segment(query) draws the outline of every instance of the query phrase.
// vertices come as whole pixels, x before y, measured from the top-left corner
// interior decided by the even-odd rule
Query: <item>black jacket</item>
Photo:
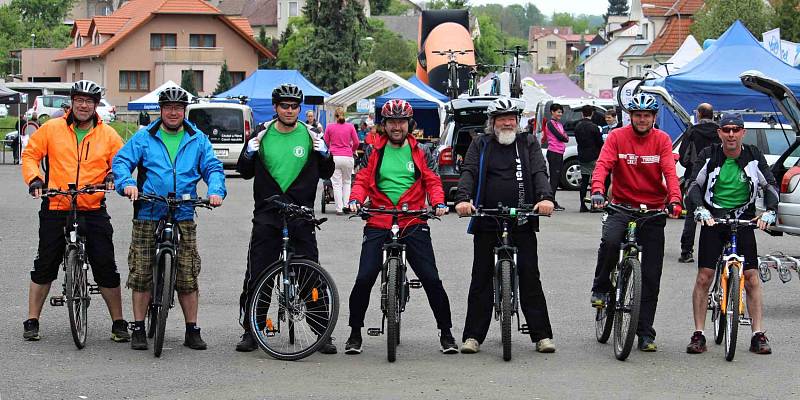
[[[254,218],[266,222],[278,223],[277,213],[275,213],[273,207],[264,201],[274,195],[282,195],[284,201],[313,208],[316,196],[319,179],[327,179],[331,177],[335,168],[333,159],[330,155],[326,157],[315,151],[311,152],[305,165],[295,180],[284,193],[274,178],[266,168],[261,160],[261,155],[257,153],[248,158],[246,153],[247,149],[247,143],[245,143],[239,157],[236,169],[244,179],[255,178],[253,183],[254,209]],[[272,120],[259,125],[253,135],[260,137],[268,131],[268,127],[276,121]],[[298,120],[298,124],[306,125]]]
[[[698,124],[691,126],[684,132],[679,149],[679,161],[685,169],[684,179],[688,180],[693,176],[692,172],[693,164],[697,158],[686,154],[689,150],[689,144],[693,143],[697,156],[702,150],[711,145],[721,143],[717,131],[719,127],[716,122],[704,119],[698,122]]]
[[[588,162],[595,161],[599,157],[600,151],[603,145],[603,140],[600,128],[588,118],[583,118],[575,125],[574,134],[577,144],[578,160],[581,162]]]

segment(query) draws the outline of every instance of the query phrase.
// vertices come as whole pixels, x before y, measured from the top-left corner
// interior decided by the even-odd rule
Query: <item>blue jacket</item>
[[[208,186],[207,195],[226,196],[223,165],[214,154],[212,146],[207,136],[188,120],[184,121],[185,134],[179,146],[174,166],[159,132],[161,121],[160,117],[145,128],[138,130],[114,157],[112,168],[115,178],[115,186],[119,194],[123,195],[125,186],[137,186],[140,193],[150,193],[164,196],[173,191],[178,198],[187,193],[193,198],[197,197],[196,186],[201,178]],[[147,220],[157,220],[166,215],[166,206],[156,203],[137,201],[134,205],[134,219]],[[193,219],[194,211],[191,206],[180,207],[174,218],[179,221]],[[131,172],[138,167],[137,180],[133,178]]]

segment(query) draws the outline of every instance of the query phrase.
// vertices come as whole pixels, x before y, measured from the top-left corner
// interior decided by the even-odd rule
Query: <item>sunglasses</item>
[[[732,133],[737,133],[744,129],[743,127],[736,126],[734,127],[721,127],[720,130],[724,133],[729,133],[734,132]]]
[[[278,104],[278,106],[283,110],[287,110],[291,109],[294,110],[300,108],[300,104],[296,103],[282,103],[284,102]]]

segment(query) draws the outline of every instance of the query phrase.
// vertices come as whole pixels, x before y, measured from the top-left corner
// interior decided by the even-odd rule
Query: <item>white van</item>
[[[201,102],[188,105],[186,111],[187,119],[194,124],[209,137],[216,156],[223,164],[226,169],[234,169],[238,160],[239,155],[245,143],[248,139],[255,125],[252,109],[248,105],[222,102]]]

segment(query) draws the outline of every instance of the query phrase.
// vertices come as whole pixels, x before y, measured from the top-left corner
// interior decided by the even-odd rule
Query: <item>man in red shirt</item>
[[[602,149],[592,177],[592,208],[602,208],[606,202],[604,183],[608,175],[612,174],[613,186],[612,203],[627,205],[638,209],[642,204],[650,209],[666,208],[671,218],[678,218],[681,213],[681,193],[672,154],[671,138],[664,132],[652,126],[659,107],[653,95],[641,93],[634,96],[627,107],[631,117],[631,124],[611,131]],[[656,309],[663,263],[665,217],[655,217],[638,226],[637,241],[642,247],[642,286],[641,305],[637,331],[639,338],[638,346],[641,351],[657,351],[653,326]],[[603,306],[611,289],[610,272],[618,261],[618,255],[630,216],[610,211],[604,223],[592,291],[591,304],[596,307]]]

